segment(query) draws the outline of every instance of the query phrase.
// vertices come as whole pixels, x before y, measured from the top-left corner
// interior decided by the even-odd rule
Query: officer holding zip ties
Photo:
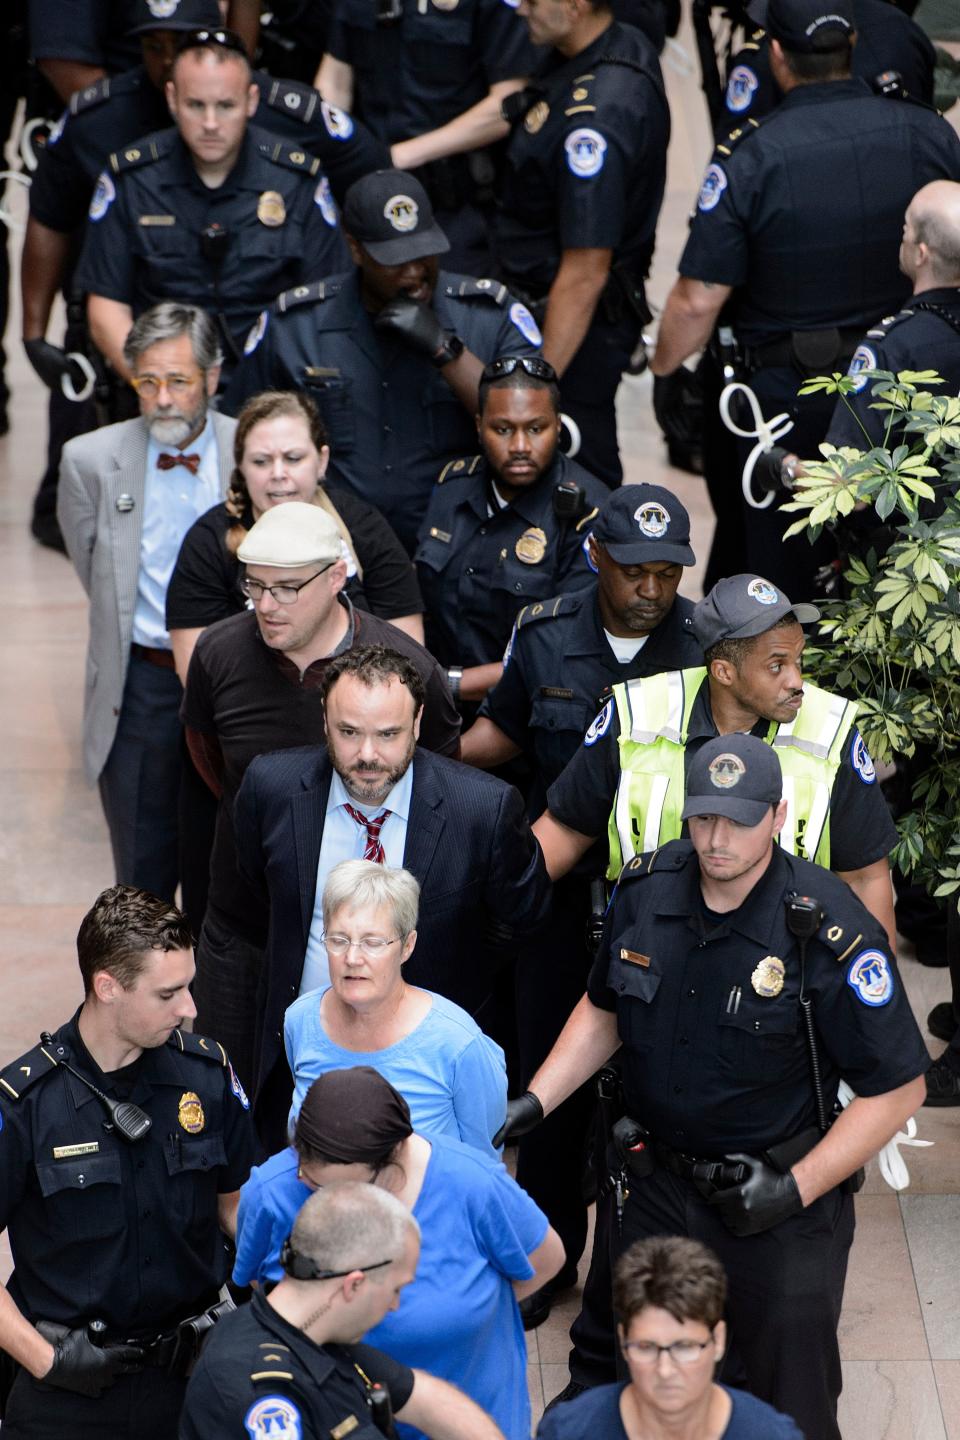
[[[620,1157],[613,1245],[617,1254],[643,1236],[685,1233],[719,1253],[728,1272],[732,1363],[753,1393],[791,1415],[805,1434],[818,1440],[839,1440],[835,1409],[841,1385],[837,1329],[853,1225],[852,1198],[860,1168],[892,1138],[923,1101],[927,1056],[884,932],[840,879],[774,844],[787,812],[776,751],[754,736],[733,733],[707,742],[691,760],[683,815],[691,835],[627,862],[606,916],[603,940],[583,997],[525,1095],[510,1104],[501,1138],[530,1130],[622,1046],[624,1096],[628,1120],[615,1127]],[[856,1093],[847,1109],[837,1113],[840,1078]]]
[[[75,1016],[0,1073],[0,1227],[7,1228],[15,1267],[6,1289],[0,1288],[0,1410],[4,1440],[83,1440],[108,1434],[119,1440],[170,1440],[176,1432],[187,1376],[208,1330],[233,1304],[223,1289],[231,1264],[225,1235],[233,1235],[240,1187],[248,1175],[255,1151],[247,1098],[221,1045],[178,1028],[197,1013],[188,990],[194,974],[190,924],[178,909],[134,887],[116,886],[103,892],[80,925],[76,944],[86,997]]]

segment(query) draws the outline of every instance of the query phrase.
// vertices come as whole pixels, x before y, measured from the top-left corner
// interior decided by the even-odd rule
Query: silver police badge
[[[400,232],[408,232],[413,230],[417,227],[419,210],[417,202],[407,195],[399,194],[390,198],[384,207],[383,214],[388,221],[392,228]]]
[[[642,534],[649,539],[660,539],[666,534],[671,518],[664,506],[657,502],[652,501],[642,505],[635,511],[633,516]]]

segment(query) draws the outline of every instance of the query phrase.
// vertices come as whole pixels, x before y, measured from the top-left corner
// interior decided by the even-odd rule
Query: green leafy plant
[[[821,460],[805,462],[791,500],[781,508],[798,516],[786,533],[816,538],[826,526],[836,530],[843,551],[851,519],[872,521],[882,538],[858,551],[851,546],[843,563],[843,598],[824,603],[817,641],[807,650],[810,677],[860,701],[859,727],[875,761],[912,756],[912,806],[899,820],[899,842],[893,858],[903,871],[921,880],[935,896],[960,892],[960,462],[960,398],[932,393],[944,380],[933,371],[876,372],[871,372],[872,408],[884,416],[883,442],[875,447],[864,429],[865,450],[820,445]],[[857,381],[837,374],[808,380],[799,393],[825,392],[847,399]],[[853,513],[872,508],[873,517]]]

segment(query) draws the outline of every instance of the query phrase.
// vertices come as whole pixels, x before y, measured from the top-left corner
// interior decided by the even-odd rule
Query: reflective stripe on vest
[[[613,687],[619,719],[620,777],[608,825],[610,862],[607,876],[615,880],[627,859],[679,837],[685,784],[684,751],[691,712],[707,672],[702,667],[630,681]],[[829,818],[833,784],[842,759],[843,746],[853,727],[857,705],[807,684],[801,709],[793,723],[778,726],[772,722],[765,742],[774,744],[783,769],[787,817],[779,838],[783,848],[828,867],[830,855]]]

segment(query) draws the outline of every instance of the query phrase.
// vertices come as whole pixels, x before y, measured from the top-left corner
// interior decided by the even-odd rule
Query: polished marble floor
[[[40,473],[45,430],[44,394],[13,340],[8,372],[13,389],[11,433],[0,441],[0,576],[5,620],[0,631],[0,1019],[0,1063],[6,1064],[64,1018],[82,998],[73,943],[80,918],[99,890],[113,879],[99,803],[82,779],[79,736],[86,621],[83,594],[66,559],[34,544],[27,529],[31,497]],[[930,1150],[907,1152],[913,1185],[899,1198],[873,1175],[857,1203],[858,1226],[841,1328],[845,1383],[842,1410],[843,1440],[960,1440],[960,1302],[957,1259],[960,1237],[960,1111],[922,1111],[919,1133],[937,1144]],[[667,67],[674,121],[669,184],[651,293],[660,302],[669,287],[709,142],[702,100],[684,59],[675,55]],[[625,382],[621,395],[622,438],[629,479],[658,481],[674,487],[692,512],[696,553],[705,559],[712,522],[701,481],[668,469],[651,414],[648,376]],[[575,1312],[575,1294],[529,1340],[530,1382],[535,1411],[566,1383],[567,1328]],[[945,971],[920,968],[905,946],[901,963],[919,1019],[949,991]],[[687,582],[688,593],[697,596],[698,570]],[[12,314],[9,335],[19,334],[18,315]]]

